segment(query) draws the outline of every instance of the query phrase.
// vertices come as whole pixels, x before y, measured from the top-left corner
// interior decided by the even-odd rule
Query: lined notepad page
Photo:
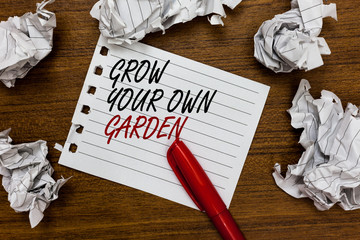
[[[175,139],[173,133],[170,139],[166,137],[143,139],[142,135],[143,129],[139,129],[140,139],[134,136],[125,138],[125,131],[123,130],[107,144],[108,136],[104,135],[106,126],[113,116],[119,115],[121,119],[119,125],[108,128],[114,129],[120,126],[128,116],[132,115],[132,125],[138,116],[144,116],[148,119],[155,115],[160,121],[159,126],[167,116],[184,119],[188,117],[181,132],[180,137],[193,153],[207,174],[225,203],[229,207],[234,192],[251,143],[269,91],[269,87],[253,81],[179,56],[141,43],[120,46],[108,45],[106,40],[100,37],[72,120],[72,125],[59,162],[61,164],[90,174],[116,182],[180,203],[193,208],[197,208],[183,188],[169,165],[166,156],[168,148]],[[165,92],[163,98],[155,103],[156,113],[151,107],[149,111],[132,111],[130,104],[126,109],[119,111],[116,105],[109,111],[110,104],[106,101],[113,89],[110,71],[121,58],[127,63],[133,59],[140,61],[147,60],[152,64],[157,60],[157,68],[162,68],[170,60],[159,82],[150,84],[146,78],[138,83],[126,80],[122,82],[118,79],[115,88],[131,88],[135,93],[142,89],[149,90],[161,89]],[[185,94],[189,89],[193,97],[200,91],[217,91],[206,114],[203,110],[181,113],[180,107],[170,114],[167,110],[167,105],[172,96],[175,89],[181,89]],[[162,129],[162,133],[169,133],[175,121],[168,121],[170,127]],[[120,75],[124,73],[123,69],[112,72]],[[104,46],[108,49],[107,53],[100,54]],[[134,72],[130,72],[130,79]]]

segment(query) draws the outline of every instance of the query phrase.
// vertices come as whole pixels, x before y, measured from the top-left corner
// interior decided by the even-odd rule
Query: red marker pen
[[[238,227],[215,188],[201,166],[190,151],[183,142],[177,139],[170,147],[167,153],[167,158],[171,167],[181,183],[191,198],[201,211],[205,211],[219,232],[223,239],[245,239]]]

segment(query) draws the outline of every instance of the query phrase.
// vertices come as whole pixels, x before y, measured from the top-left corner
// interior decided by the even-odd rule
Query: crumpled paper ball
[[[310,83],[306,80],[302,80],[300,84],[297,92],[292,102],[292,106],[288,111],[291,116],[291,124],[295,129],[303,128],[299,142],[305,149],[297,164],[289,165],[285,178],[281,174],[281,169],[279,164],[275,164],[273,176],[277,185],[288,194],[296,198],[309,198],[313,200],[315,205],[318,210],[329,210],[333,205],[337,204],[345,210],[352,210],[360,208],[360,115],[358,107],[349,103],[344,111],[340,100],[333,92],[322,90],[320,99],[314,99],[309,92],[310,88]]]
[[[211,15],[208,19],[212,25],[223,24],[221,18],[226,16],[223,4],[233,9],[243,0],[179,0],[135,1],[111,0],[99,0],[93,7],[90,13],[93,18],[99,20],[99,28],[103,36],[107,38],[109,43],[121,45],[125,42],[129,44],[139,41],[145,37],[145,35],[151,32],[161,31],[165,34],[165,30],[173,25],[179,23],[183,23],[191,20],[197,16]]]
[[[12,140],[9,135],[10,129],[0,132],[0,173],[3,177],[2,182],[3,187],[8,193],[8,199],[12,208],[17,212],[24,212],[29,211],[29,215],[30,223],[32,228],[39,224],[44,215],[43,212],[50,204],[50,202],[56,200],[58,196],[59,189],[65,184],[68,179],[62,178],[56,181],[51,176],[54,171],[46,157],[48,150],[45,141],[41,140],[35,142],[12,145]]]
[[[336,9],[336,4],[323,5],[322,0],[292,0],[291,5],[292,9],[282,14],[276,15],[273,19],[265,21],[260,27],[254,38],[254,56],[262,64],[275,72],[290,72],[296,69],[308,71],[323,65],[323,61],[321,55],[329,55],[331,52],[324,38],[318,37],[321,31],[323,23],[322,18],[329,16],[337,20]]]
[[[38,3],[36,13],[27,13],[20,17],[11,17],[6,21],[0,21],[0,80],[8,87],[14,87],[15,81],[18,78],[24,78],[28,71],[36,65],[51,52],[53,44],[53,30],[56,26],[56,19],[55,14],[44,9],[46,5],[55,1],[56,0],[52,0],[48,1],[43,1],[42,3]]]

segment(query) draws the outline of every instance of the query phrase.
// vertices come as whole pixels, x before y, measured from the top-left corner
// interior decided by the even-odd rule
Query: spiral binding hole
[[[96,87],[92,86],[89,86],[89,88],[87,92],[89,94],[90,94],[94,95],[96,91]]]
[[[81,124],[77,129],[76,127],[76,132],[80,134],[81,134],[84,128]]]
[[[81,112],[85,114],[89,114],[90,110],[90,107],[86,105],[83,105]]]
[[[77,145],[73,143],[71,143],[69,149],[70,152],[75,153],[77,150]]]
[[[95,74],[100,76],[102,74],[103,70],[101,66],[96,66],[94,73],[95,73]]]
[[[109,49],[107,47],[103,46],[102,47],[100,51],[100,54],[104,56],[107,56],[108,54]]]

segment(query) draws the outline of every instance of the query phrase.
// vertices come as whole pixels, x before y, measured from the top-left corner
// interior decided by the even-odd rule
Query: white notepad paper
[[[106,40],[100,37],[72,120],[72,125],[59,161],[63,165],[103,178],[113,181],[168,199],[193,208],[197,208],[181,185],[168,163],[166,156],[167,151],[177,135],[181,138],[198,160],[227,206],[228,208],[233,195],[260,117],[269,91],[268,86],[244,78],[141,43],[120,46],[108,45]]]

